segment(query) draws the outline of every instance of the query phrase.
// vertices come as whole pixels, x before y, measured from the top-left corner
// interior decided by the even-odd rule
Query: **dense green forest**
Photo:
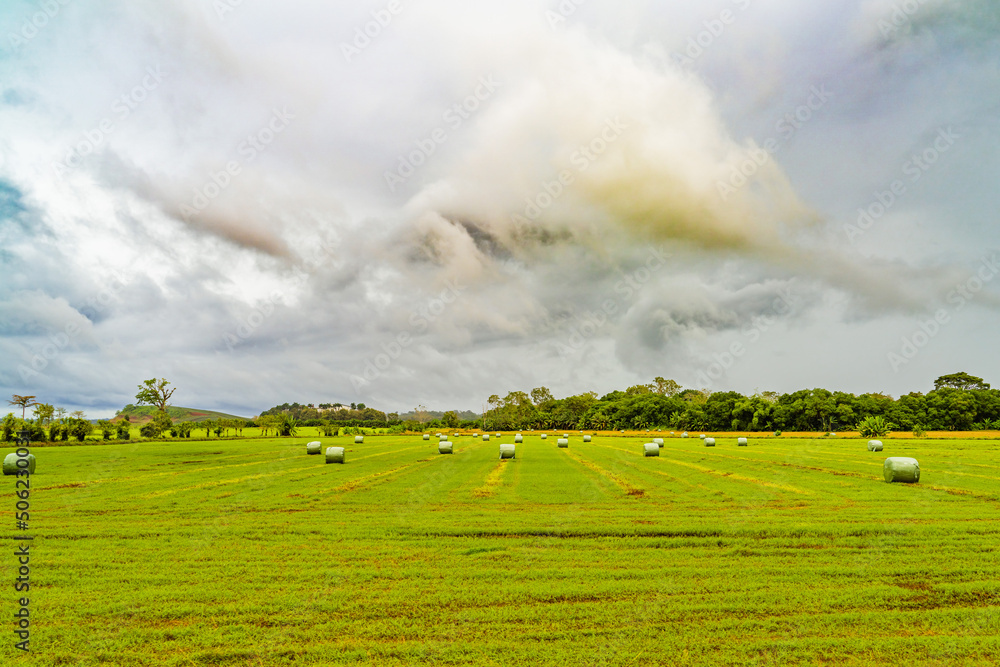
[[[910,393],[896,399],[881,393],[852,394],[821,389],[805,389],[790,393],[760,392],[749,397],[733,391],[712,393],[704,390],[684,389],[674,381],[657,378],[652,384],[635,386],[600,397],[591,392],[556,400],[544,386],[527,393],[515,391],[503,398],[490,396],[485,428],[503,430],[534,428],[627,429],[663,428],[714,431],[773,431],[777,430],[831,432],[838,430],[852,430],[867,417],[882,417],[897,431],[1000,429],[1000,393],[980,378],[962,372],[940,377],[928,393]]]

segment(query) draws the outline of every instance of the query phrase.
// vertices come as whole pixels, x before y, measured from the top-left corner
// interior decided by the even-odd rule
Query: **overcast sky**
[[[966,370],[1000,386],[1000,355],[996,354],[1000,245],[997,211],[1000,157],[1000,7],[992,0],[712,0],[708,1],[570,0],[322,2],[9,0],[0,11],[0,395],[25,394],[100,418],[132,401],[141,380],[164,376],[177,387],[174,404],[252,415],[281,402],[362,402],[383,410],[481,408],[488,396],[545,385],[558,397],[594,390],[601,394],[663,376],[690,387],[749,392],[820,387],[857,393],[927,391],[941,374]]]

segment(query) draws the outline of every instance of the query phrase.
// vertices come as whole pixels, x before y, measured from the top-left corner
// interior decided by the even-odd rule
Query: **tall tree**
[[[52,422],[55,411],[54,407],[50,404],[36,403],[33,412],[38,424],[44,426],[49,424]]]
[[[135,396],[138,405],[149,405],[156,406],[161,412],[166,413],[166,409],[170,398],[176,389],[174,388],[168,390],[167,387],[170,383],[164,379],[158,379],[153,378],[145,381],[139,387],[139,391]]]
[[[545,403],[550,402],[555,400],[550,390],[546,387],[542,386],[537,388],[532,389],[530,393],[531,399],[535,406],[539,406]]]
[[[939,377],[934,384],[936,391],[946,387],[962,390],[989,390],[991,384],[984,382],[982,378],[973,376],[965,372],[960,372]]]
[[[659,376],[654,379],[655,392],[670,397],[677,395],[682,389],[681,385],[672,379],[665,379]]]
[[[12,400],[8,401],[9,405],[14,405],[22,407],[22,419],[24,419],[26,408],[37,404],[34,400],[37,396],[24,396],[16,394],[12,396]]]

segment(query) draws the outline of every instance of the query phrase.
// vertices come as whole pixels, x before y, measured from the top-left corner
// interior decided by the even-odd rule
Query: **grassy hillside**
[[[245,419],[247,418],[214,411],[175,406],[168,406],[167,413],[175,422],[184,421],[199,422],[212,419],[227,418]],[[152,420],[152,416],[158,409],[152,406],[142,406],[128,405],[119,412],[119,416],[128,416],[133,424],[140,424]]]
[[[31,535],[45,548],[31,561],[43,601],[31,610],[33,665],[93,664],[142,665],[630,665],[991,665],[1000,661],[1000,508],[1000,453],[994,441],[887,440],[883,453],[867,452],[864,439],[751,439],[749,447],[737,448],[735,437],[720,436],[714,449],[696,439],[667,438],[658,458],[642,456],[643,437],[598,436],[589,444],[573,433],[568,449],[558,449],[554,437],[525,436],[514,460],[498,461],[498,442],[512,442],[510,433],[499,439],[455,438],[455,454],[439,456],[436,441],[410,436],[317,439],[347,448],[347,464],[334,466],[304,452],[307,438],[121,444],[40,449],[32,485]],[[920,484],[885,484],[881,464],[886,456],[915,456],[922,465]],[[0,661],[15,664],[13,642],[0,643]]]

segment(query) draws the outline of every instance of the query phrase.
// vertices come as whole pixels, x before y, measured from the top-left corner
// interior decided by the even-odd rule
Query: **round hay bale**
[[[490,435],[488,434],[483,434],[482,439],[484,441],[489,441],[490,439]]]
[[[689,436],[690,435],[686,432],[685,432],[680,436],[683,438],[688,438]]]
[[[643,447],[644,447],[644,457],[658,457],[660,453],[660,446],[657,444],[652,442],[650,443],[645,443]]]
[[[748,439],[745,437],[742,437],[738,438],[738,446],[744,446],[742,447],[748,446]]]
[[[429,441],[430,437],[429,434],[424,434],[422,438],[425,441]]]
[[[569,440],[565,438],[562,438],[557,440],[557,447],[560,448],[568,448],[569,444]]]
[[[523,442],[523,438],[521,434],[517,434],[514,439],[515,443],[521,443]]]
[[[495,434],[497,438],[501,437],[501,433],[499,432],[498,432]]]
[[[11,452],[4,458],[2,466],[4,475],[16,475],[21,470],[27,469],[29,474],[34,474],[36,465],[36,460],[34,455],[29,453],[26,457],[19,457],[16,452]],[[27,466],[18,466],[18,461],[27,458]]]
[[[444,442],[448,441],[448,436],[444,435],[439,436],[439,442]]]
[[[664,440],[661,438],[654,438],[653,441],[655,443],[662,448],[664,444]]]
[[[879,452],[883,451],[883,443],[878,440],[869,440],[867,444],[867,450],[870,452]]]
[[[453,454],[453,443],[445,441],[446,442],[439,442],[439,454]]]
[[[540,436],[541,439],[547,439],[547,435],[546,433],[542,433]]]
[[[306,450],[307,455],[316,455],[321,454],[322,450],[322,445],[320,441],[315,441],[307,443]]]
[[[459,433],[455,433],[454,432],[453,437],[456,438],[456,439],[460,437],[460,435]]]
[[[583,440],[583,442],[588,443],[592,441],[592,436],[590,435],[584,435]]]
[[[477,431],[476,433],[474,433],[472,437],[476,438],[480,436],[479,435]]]
[[[706,436],[705,434],[700,434],[699,438],[703,440],[707,437]]]
[[[345,447],[329,447],[326,451],[326,464],[337,463],[341,464],[345,463]]]
[[[500,455],[500,459],[515,459],[516,447],[514,444],[501,444],[499,450]]]
[[[362,435],[357,435],[354,440],[355,444],[363,444],[364,440],[364,436]]]
[[[716,445],[715,439],[710,437],[708,437],[704,439],[704,445],[707,447],[715,447]]]
[[[564,438],[568,438],[569,437],[568,433],[564,433],[562,437]]]
[[[891,457],[884,460],[883,472],[885,481],[889,483],[895,482],[910,483],[919,483],[920,473],[919,463],[916,459],[907,457]]]

